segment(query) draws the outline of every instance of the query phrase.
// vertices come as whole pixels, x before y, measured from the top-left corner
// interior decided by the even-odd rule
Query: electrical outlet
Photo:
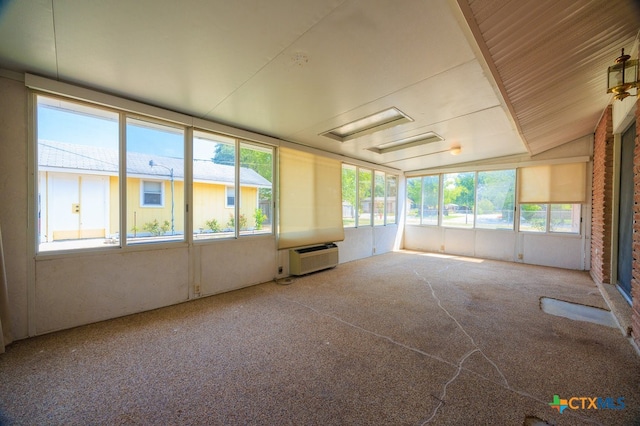
[[[443,251],[445,250],[445,246],[443,245],[441,245],[440,250]]]
[[[518,254],[518,259],[521,260],[523,259],[523,254],[521,253]]]
[[[278,274],[282,274],[283,272],[283,268],[284,267],[280,266],[278,268]]]
[[[196,294],[200,294],[200,285],[195,285],[194,289],[194,293]]]

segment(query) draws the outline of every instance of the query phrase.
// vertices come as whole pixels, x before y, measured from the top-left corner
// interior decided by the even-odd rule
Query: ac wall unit
[[[334,242],[321,245],[290,250],[289,271],[291,275],[303,275],[325,269],[332,268],[338,265],[338,246]]]

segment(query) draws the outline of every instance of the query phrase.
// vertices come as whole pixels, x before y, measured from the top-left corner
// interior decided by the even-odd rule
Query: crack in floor
[[[414,270],[414,274],[421,280],[427,284],[430,289],[432,297],[436,301],[437,305],[457,326],[469,339],[473,347],[475,348],[463,356],[459,362],[457,370],[454,376],[444,385],[442,394],[440,398],[441,400],[445,399],[447,386],[454,382],[459,375],[463,365],[467,358],[475,352],[479,352],[484,357],[486,361],[490,363],[500,376],[502,378],[504,387],[511,389],[507,379],[495,362],[489,358],[477,344],[474,339],[465,329],[455,317],[443,306],[441,301],[436,294],[434,288],[428,279]],[[434,410],[431,416],[422,423],[423,425],[432,421],[435,417],[442,404],[443,403],[439,403]]]
[[[330,318],[351,328],[387,341],[397,346],[410,351],[427,357],[455,368],[457,372],[444,384],[442,395],[439,397],[431,396],[439,401],[431,416],[426,420],[419,424],[424,425],[431,422],[436,416],[439,409],[446,403],[445,399],[447,387],[457,379],[462,370],[484,380],[504,388],[509,391],[544,405],[548,405],[548,401],[543,400],[523,391],[511,387],[504,375],[494,362],[488,358],[476,344],[474,340],[459,323],[441,304],[435,293],[431,284],[423,277],[414,271],[416,275],[428,284],[431,289],[432,294],[437,301],[439,306],[460,328],[463,332],[472,342],[475,348],[468,352],[456,363],[400,342],[388,336],[381,334],[345,320],[333,314],[327,313],[301,302],[279,295],[277,297],[305,308],[319,315]],[[480,353],[496,370],[502,378],[502,382],[499,382],[467,368],[463,366],[464,362],[472,355],[477,352]],[[572,412],[571,416],[582,420],[588,423],[601,424],[591,419]]]

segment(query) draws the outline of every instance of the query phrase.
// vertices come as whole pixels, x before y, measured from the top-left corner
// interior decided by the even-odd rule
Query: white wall
[[[18,339],[161,307],[269,281],[288,274],[288,250],[277,251],[275,236],[256,236],[206,242],[167,244],[155,244],[77,253],[35,255],[35,232],[31,227],[28,205],[33,192],[29,180],[27,163],[29,145],[27,92],[21,75],[0,70],[0,224],[2,228],[13,336]],[[344,241],[340,243],[340,263],[394,250],[398,227],[393,226],[347,230]],[[283,273],[277,272],[282,265]]]
[[[531,234],[500,230],[461,229],[430,226],[416,226],[408,225],[405,230],[404,249],[435,252],[539,265],[581,270],[587,269],[584,263],[585,244],[588,244],[582,236],[569,235]]]

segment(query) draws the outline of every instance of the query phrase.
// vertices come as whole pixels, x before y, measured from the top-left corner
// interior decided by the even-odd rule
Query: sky
[[[77,144],[104,147],[114,149],[118,149],[118,124],[116,120],[103,117],[98,117],[87,114],[72,113],[66,110],[39,104],[38,109],[38,139]],[[128,151],[178,158],[184,158],[183,135],[179,133],[160,130],[157,126],[153,128],[147,126],[128,124],[127,129],[127,147]],[[197,140],[201,142],[194,144],[194,158],[210,160],[214,155],[215,142]]]

